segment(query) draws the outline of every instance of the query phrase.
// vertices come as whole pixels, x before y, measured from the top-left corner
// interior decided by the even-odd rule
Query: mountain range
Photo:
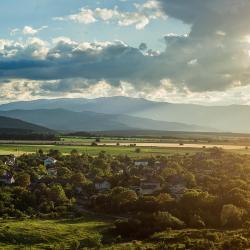
[[[77,98],[73,99],[67,98],[46,100],[48,99],[43,99],[32,101],[16,102],[0,105],[0,115],[19,119],[50,128],[51,129],[76,131],[117,130],[143,129],[155,130],[190,131],[233,132],[250,133],[250,106],[244,105],[216,106],[208,106],[189,104],[176,104],[172,103],[151,101],[140,98],[118,97],[106,97],[93,99]]]
[[[140,118],[126,115],[108,114],[97,113],[89,111],[76,112],[64,109],[38,109],[36,110],[18,110],[0,111],[0,115],[7,117],[15,118],[55,130],[60,131],[100,131],[123,130],[154,130],[167,131],[165,130],[174,131],[205,131],[209,128],[205,128],[193,125],[189,125],[182,123],[168,122],[164,121],[160,121],[144,118]]]

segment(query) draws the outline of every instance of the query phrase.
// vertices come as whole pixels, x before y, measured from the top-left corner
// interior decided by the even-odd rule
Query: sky
[[[56,0],[9,0],[0,2],[0,103],[45,98],[75,97],[92,98],[104,96],[124,96],[139,97],[157,101],[162,101],[178,103],[193,103],[211,105],[250,104],[250,0],[242,0],[131,0]]]

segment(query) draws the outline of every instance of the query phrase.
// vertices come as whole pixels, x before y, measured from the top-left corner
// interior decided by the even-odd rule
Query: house
[[[140,186],[130,186],[129,188],[134,191],[138,194],[140,194]]]
[[[37,179],[40,180],[44,178],[45,176],[45,174],[38,174],[38,175]]]
[[[16,156],[11,156],[5,161],[5,165],[12,167],[15,165],[16,158],[14,157]]]
[[[9,172],[8,174],[7,171],[5,171],[0,178],[0,183],[7,184],[5,185],[10,185],[14,183],[15,183],[15,178],[14,180],[13,174],[12,176]]]
[[[57,160],[51,157],[48,157],[48,158],[44,160],[44,165],[46,168],[49,176],[54,177],[58,176],[57,175],[57,167],[56,169],[54,165],[56,164]]]
[[[157,181],[141,181],[140,186],[140,195],[152,195],[156,192],[161,190],[161,183]]]
[[[80,194],[83,190],[83,187],[81,186],[76,186],[75,188],[76,192]]]
[[[172,185],[169,187],[170,193],[172,196],[177,198],[177,199],[181,197],[184,193],[186,189],[186,186],[183,184],[179,183],[179,184]]]
[[[58,176],[57,175],[57,169],[54,167],[47,167],[47,171],[49,176],[54,177]]]
[[[145,167],[149,165],[149,164],[148,160],[136,160],[135,162],[134,160],[134,165],[138,167],[141,166]]]
[[[1,155],[0,157],[0,161],[1,161],[6,165],[11,167],[15,165],[16,159],[14,155]]]
[[[56,165],[54,164],[58,161],[57,160],[51,157],[48,157],[48,158],[44,160],[44,165],[47,169],[48,166]]]
[[[103,181],[96,181],[94,185],[96,190],[99,191],[105,191],[111,189],[111,184],[110,182],[106,180],[101,180]]]

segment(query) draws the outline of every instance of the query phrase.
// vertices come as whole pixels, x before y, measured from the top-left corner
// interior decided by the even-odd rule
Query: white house
[[[15,179],[14,178],[10,173],[4,172],[2,176],[0,178],[0,183],[7,184],[5,185],[10,185],[14,183],[15,183]]]
[[[170,189],[170,194],[178,199],[179,198],[185,193],[186,187],[184,184],[178,183],[180,184],[177,184],[170,186],[169,191]]]
[[[47,169],[48,166],[50,166],[54,165],[57,161],[57,160],[51,157],[48,157],[48,158],[44,160],[44,165]]]
[[[155,193],[156,192],[161,190],[161,183],[157,181],[142,181],[140,184],[140,195],[151,195]]]
[[[14,157],[16,156],[10,156],[6,162],[5,160],[5,165],[12,167],[15,165],[16,158]]]
[[[134,165],[138,167],[141,166],[145,167],[149,165],[149,162],[146,160],[136,160],[134,163]]]
[[[57,169],[53,167],[48,167],[50,168],[47,168],[48,175],[52,177],[56,177],[57,175]]]
[[[95,183],[94,185],[96,190],[101,191],[105,191],[111,189],[111,183],[109,181],[105,180],[103,181],[99,181],[95,182]]]

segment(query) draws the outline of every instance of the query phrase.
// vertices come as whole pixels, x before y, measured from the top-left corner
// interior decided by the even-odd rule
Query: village
[[[124,183],[124,187],[127,187],[132,190],[135,191],[138,196],[144,196],[158,194],[163,190],[163,186],[159,177],[157,177],[156,172],[158,172],[165,167],[164,162],[162,162],[158,159],[149,159],[139,159],[131,161],[129,168],[112,169],[112,175],[110,174],[106,176],[91,175],[90,173],[87,173],[84,178],[88,180],[92,185],[91,194],[96,193],[105,193],[115,187],[114,185],[113,176],[122,176],[128,174],[129,169],[133,168],[141,171],[142,169],[147,170],[144,175],[140,174],[134,183],[128,186],[129,183]],[[39,183],[48,183],[48,179],[52,183],[66,184],[67,180],[60,178],[63,177],[57,174],[60,172],[60,159],[57,159],[48,155],[41,155],[43,156],[38,156],[36,160],[41,163],[37,166],[31,166],[38,169],[42,166],[44,166],[44,172],[37,171],[37,177],[30,179],[30,188]],[[13,155],[8,155],[6,156],[0,156],[0,162],[2,159],[0,182],[3,185],[16,185],[16,180],[19,174],[23,170],[19,167],[20,161]],[[170,186],[171,195],[177,197],[184,193],[186,187],[184,182],[177,182]],[[79,183],[79,186],[76,187],[78,193],[84,192],[83,183]]]
[[[249,198],[250,188],[250,156],[230,153],[218,148],[214,148],[191,154],[174,154],[167,156],[156,156],[140,157],[139,153],[135,159],[125,155],[111,155],[101,151],[95,156],[73,150],[68,154],[63,154],[57,150],[51,149],[46,153],[40,150],[33,154],[24,154],[17,157],[13,155],[0,156],[0,218],[10,221],[14,219],[29,220],[57,220],[85,218],[86,214],[96,218],[112,218],[109,235],[124,239],[146,239],[155,233],[170,229],[177,230],[190,228],[195,229],[205,229],[210,228],[221,229],[239,229],[243,224],[247,227],[250,220]]]

